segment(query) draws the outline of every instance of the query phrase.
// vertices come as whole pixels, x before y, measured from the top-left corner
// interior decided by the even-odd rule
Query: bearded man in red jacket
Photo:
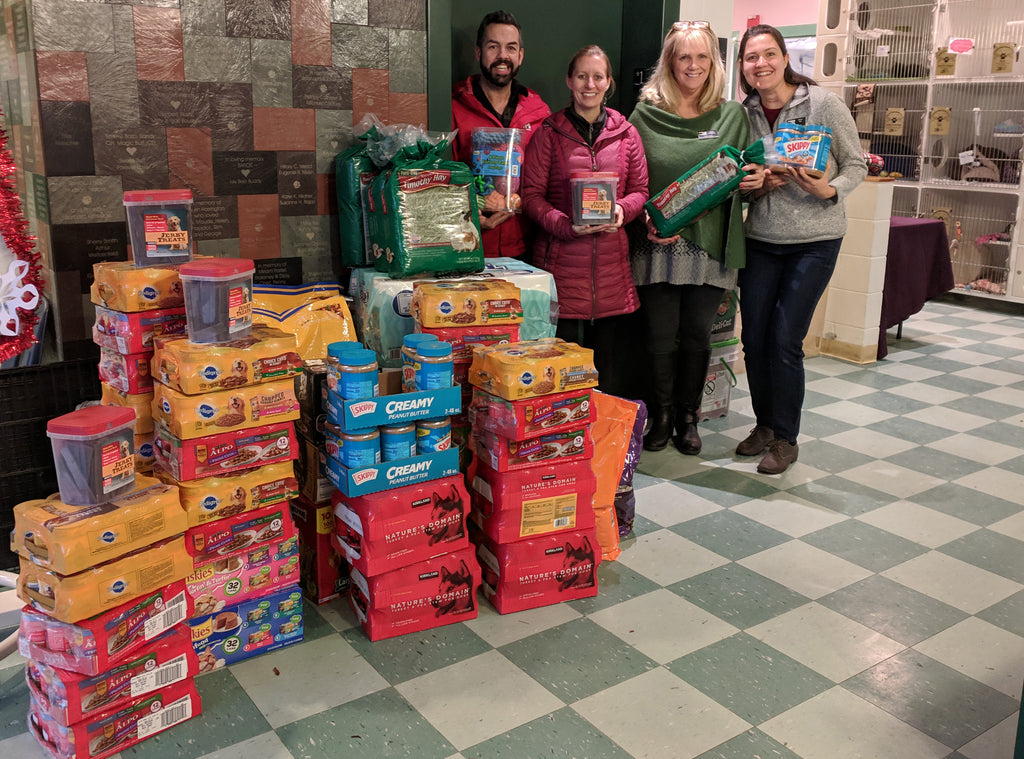
[[[472,156],[472,131],[474,127],[515,128],[521,130],[522,148],[524,152],[534,129],[552,112],[536,92],[519,83],[515,79],[524,57],[520,27],[513,14],[499,10],[485,15],[478,29],[474,55],[482,72],[471,76],[453,86],[452,107],[452,128],[458,130],[453,147],[455,160],[470,164]],[[484,253],[488,257],[507,256],[521,258],[527,251],[526,230],[529,223],[522,214],[501,210],[481,217]]]

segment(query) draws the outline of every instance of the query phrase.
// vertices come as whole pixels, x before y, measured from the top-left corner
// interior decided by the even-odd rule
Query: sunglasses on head
[[[682,31],[690,29],[705,29],[710,27],[709,21],[676,21],[672,26],[673,30]]]

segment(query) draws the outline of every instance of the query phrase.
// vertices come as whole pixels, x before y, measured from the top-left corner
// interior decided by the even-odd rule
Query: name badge
[[[704,131],[699,131],[697,135],[698,139],[712,139],[716,138],[720,135],[717,130],[708,130]]]
[[[806,126],[806,117],[800,117],[789,120],[791,124],[792,123],[799,125]]]

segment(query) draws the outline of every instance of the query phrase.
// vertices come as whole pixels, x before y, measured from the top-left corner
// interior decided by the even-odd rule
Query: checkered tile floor
[[[704,455],[686,458],[671,449],[644,457],[637,479],[638,520],[618,562],[601,564],[599,597],[502,617],[484,603],[478,620],[371,645],[341,603],[308,613],[305,643],[199,678],[205,714],[121,754],[142,757],[473,757],[626,757],[744,759],[932,758],[1007,759],[1013,754],[1024,664],[1024,318],[942,301],[909,320],[886,360],[864,368],[824,357],[810,359],[800,461],[783,476],[756,475],[756,459],[736,460],[731,451],[753,424],[742,378],[728,416],[704,425]],[[27,696],[19,661],[6,661],[0,670],[0,757],[38,757],[24,727]]]

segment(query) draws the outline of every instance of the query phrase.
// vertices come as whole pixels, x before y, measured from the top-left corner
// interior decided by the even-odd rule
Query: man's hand
[[[489,215],[480,217],[480,225],[482,230],[489,230],[495,228],[500,224],[514,216],[513,212],[505,210],[501,210]]]

